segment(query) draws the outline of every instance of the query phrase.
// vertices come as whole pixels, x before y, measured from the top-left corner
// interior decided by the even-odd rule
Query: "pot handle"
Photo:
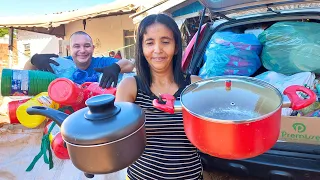
[[[169,94],[160,94],[159,97],[159,99],[154,99],[153,102],[153,106],[158,109],[162,111],[167,112],[171,114],[174,114],[174,105],[175,97]]]
[[[293,85],[286,88],[283,93],[285,95],[287,95],[291,102],[290,107],[294,110],[298,110],[306,107],[310,105],[316,101],[317,97],[315,93],[311,90],[303,86],[297,85]],[[310,97],[307,99],[302,99],[298,96],[297,92],[302,92],[308,95]],[[284,107],[286,107],[285,105]]]

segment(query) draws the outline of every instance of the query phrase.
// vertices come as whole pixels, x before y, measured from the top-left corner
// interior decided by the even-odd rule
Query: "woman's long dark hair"
[[[181,33],[175,21],[170,17],[164,14],[153,14],[155,15],[150,15],[144,18],[139,25],[136,38],[136,66],[137,74],[141,80],[144,85],[150,87],[152,82],[152,78],[149,65],[143,53],[142,45],[143,41],[143,37],[146,32],[146,28],[155,23],[160,23],[164,25],[170,29],[173,33],[176,45],[175,45],[177,53],[173,57],[173,68],[174,80],[180,88],[185,85],[185,77],[181,67],[182,59],[182,46]]]

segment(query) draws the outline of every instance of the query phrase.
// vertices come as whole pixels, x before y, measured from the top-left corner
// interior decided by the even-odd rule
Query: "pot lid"
[[[137,105],[133,103],[125,102],[115,102],[115,97],[110,94],[104,94],[96,96],[90,98],[85,102],[88,107],[82,109],[75,112],[66,118],[62,124],[61,129],[61,133],[64,140],[70,143],[80,145],[96,145],[104,143],[109,143],[131,135],[144,126],[145,120],[145,116],[143,110]]]
[[[267,116],[281,108],[282,102],[282,95],[275,87],[264,81],[254,78],[239,76],[223,76],[219,77],[216,77],[197,82],[190,85],[181,93],[181,103],[183,107],[192,114],[198,117],[210,120],[216,119],[217,120],[225,120],[227,124],[229,122],[238,122],[254,120],[262,117],[263,116]],[[204,101],[199,101],[200,98]]]

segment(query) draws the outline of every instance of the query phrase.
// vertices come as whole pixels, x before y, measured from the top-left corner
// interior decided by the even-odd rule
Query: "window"
[[[31,57],[30,52],[30,43],[26,44],[24,44],[24,55],[29,58]]]
[[[124,55],[126,59],[129,59],[134,58],[135,54],[135,47],[134,34],[134,30],[124,30],[124,47],[125,45],[124,51]]]

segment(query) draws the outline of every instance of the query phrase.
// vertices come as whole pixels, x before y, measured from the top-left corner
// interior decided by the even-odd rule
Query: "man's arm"
[[[50,65],[50,63],[55,64],[53,65],[59,66],[59,63],[58,63],[50,58],[56,57],[55,58],[59,56],[55,54],[34,54],[31,59],[26,62],[24,66],[24,69],[27,70],[38,70],[52,72],[53,74],[53,71]]]
[[[118,62],[116,62],[120,67],[121,71],[119,72],[124,73],[128,73],[133,71],[134,67],[134,63],[129,60],[125,59],[123,59],[119,60]]]
[[[37,68],[33,65],[31,64],[31,60],[28,60],[25,64],[23,69],[26,70],[37,70]]]
[[[103,88],[109,88],[113,82],[113,86],[116,87],[118,81],[118,77],[119,73],[127,73],[132,72],[134,68],[134,64],[128,60],[126,59],[116,60],[118,59],[108,57],[104,59],[106,63],[104,67],[99,68],[99,67],[93,69],[96,71],[103,74],[101,79],[100,82],[100,86]]]

